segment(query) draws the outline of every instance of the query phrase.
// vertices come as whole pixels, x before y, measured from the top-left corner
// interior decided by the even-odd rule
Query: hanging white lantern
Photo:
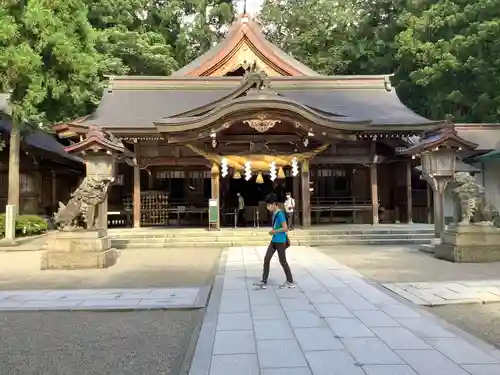
[[[277,177],[276,164],[273,160],[270,164],[270,177],[271,181],[274,181],[276,178]]]
[[[227,158],[223,158],[221,162],[221,173],[222,177],[226,177],[228,174],[228,162]]]
[[[298,162],[296,158],[294,157],[292,160],[292,176],[295,177],[299,174]]]
[[[252,162],[248,161],[246,162],[245,163],[245,179],[248,181],[252,178],[251,163]]]

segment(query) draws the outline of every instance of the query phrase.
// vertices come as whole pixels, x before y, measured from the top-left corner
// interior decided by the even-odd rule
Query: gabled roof
[[[474,150],[479,145],[477,144],[466,140],[460,137],[457,133],[454,124],[450,123],[429,132],[423,136],[420,142],[400,152],[403,155],[417,155],[427,151],[429,151],[439,147],[445,147],[468,150]]]
[[[315,76],[320,75],[268,41],[263,34],[260,26],[249,14],[243,13],[233,24],[229,29],[226,38],[211,49],[181,69],[173,73],[174,76],[221,76],[230,71],[235,70],[246,63],[250,65],[257,61],[260,68],[270,75],[293,76]]]

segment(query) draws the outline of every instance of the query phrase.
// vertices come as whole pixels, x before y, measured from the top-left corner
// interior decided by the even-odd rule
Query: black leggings
[[[277,250],[278,254],[279,261],[283,269],[286,276],[286,280],[291,283],[293,283],[293,279],[291,271],[288,263],[286,257],[286,243],[275,243],[271,242],[266,252],[264,259],[262,281],[266,284],[269,275],[270,269],[270,261]]]

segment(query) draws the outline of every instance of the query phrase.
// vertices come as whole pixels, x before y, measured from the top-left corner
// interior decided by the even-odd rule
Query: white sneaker
[[[296,286],[296,284],[292,282],[293,283],[291,283],[287,281],[281,285],[280,286],[279,288],[281,289],[286,288],[295,288]]]
[[[261,281],[259,282],[253,283],[253,286],[258,287],[262,289],[266,289],[267,285],[265,282]]]

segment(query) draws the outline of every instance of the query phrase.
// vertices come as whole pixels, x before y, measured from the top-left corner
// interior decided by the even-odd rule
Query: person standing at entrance
[[[286,256],[286,250],[289,245],[289,241],[287,236],[288,228],[285,213],[279,209],[279,203],[276,194],[271,194],[266,197],[267,209],[273,213],[272,224],[272,228],[269,233],[272,237],[264,258],[262,280],[254,285],[264,289],[266,288],[268,278],[270,270],[270,262],[275,252],[279,253],[278,254],[279,261],[284,271],[286,278],[286,282],[279,287],[282,288],[294,288],[295,286],[292,274]]]
[[[244,198],[240,195],[242,194],[238,192],[237,194],[238,200],[237,225],[240,226],[246,226],[245,211],[245,205]]]
[[[295,207],[295,201],[292,197],[291,193],[287,191],[286,195],[286,199],[284,205],[288,220],[289,229],[292,230],[295,228],[295,217],[294,213]]]

